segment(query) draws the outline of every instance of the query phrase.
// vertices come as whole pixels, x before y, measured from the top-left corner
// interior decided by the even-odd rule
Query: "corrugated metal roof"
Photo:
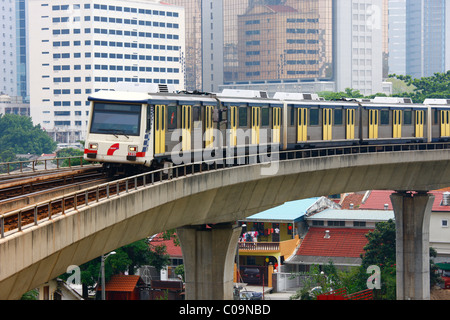
[[[316,196],[316,198],[312,198],[294,201],[287,202],[282,205],[259,213],[251,216],[245,219],[247,221],[253,220],[257,221],[264,220],[276,221],[277,220],[292,221],[296,221],[302,218],[306,213],[309,208],[316,202],[321,198]]]
[[[339,210],[333,209],[328,209],[321,212],[315,214],[307,218],[309,220],[353,220],[376,221],[385,221],[395,218],[393,210],[352,210],[348,209],[348,210],[343,209]]]

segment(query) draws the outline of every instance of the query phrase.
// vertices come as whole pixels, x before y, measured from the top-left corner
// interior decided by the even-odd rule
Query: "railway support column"
[[[429,233],[431,212],[434,196],[422,191],[415,193],[409,193],[402,191],[391,194],[391,201],[393,205],[396,223],[396,274],[397,300],[430,300],[430,279],[429,256]]]
[[[186,300],[233,300],[233,281],[234,261],[241,228],[231,223],[213,225],[189,226],[178,228],[177,232],[181,245],[185,270]]]

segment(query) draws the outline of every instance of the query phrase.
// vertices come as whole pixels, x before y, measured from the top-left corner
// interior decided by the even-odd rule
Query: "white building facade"
[[[16,42],[16,18],[15,14],[16,8],[16,0],[7,0],[2,2],[0,9],[0,84],[0,94],[2,93],[11,96],[17,96],[17,72],[16,49],[17,51]]]
[[[383,50],[382,46],[383,26],[383,0],[345,0],[343,1],[336,1],[334,9],[334,48],[335,60],[334,58],[336,89],[338,91],[343,91],[347,88],[358,90],[364,95],[368,95],[386,91],[383,87]]]
[[[185,86],[184,75],[185,21],[183,8],[156,1],[130,0],[82,0],[78,1],[62,0],[57,2],[46,0],[29,0],[29,49],[30,111],[34,124],[38,124],[53,136],[60,146],[76,145],[78,140],[84,140],[89,116],[89,104],[86,98],[92,93],[99,90],[113,90],[119,83],[138,84],[170,84],[177,90],[183,90]]]

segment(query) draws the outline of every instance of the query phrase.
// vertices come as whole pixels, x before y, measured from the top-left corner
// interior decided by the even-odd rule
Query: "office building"
[[[389,74],[406,75],[406,0],[389,0]]]
[[[450,41],[450,0],[406,0],[406,74],[410,75],[414,78],[418,78],[431,76],[437,72],[445,72],[450,69],[449,51]]]
[[[29,0],[29,28],[29,70],[31,115],[35,124],[40,124],[42,128],[51,134],[60,146],[74,145],[79,140],[84,140],[89,113],[89,103],[86,98],[95,91],[114,89],[118,83],[141,84],[169,84],[179,91],[185,88],[184,68],[185,60],[185,49],[184,8],[157,1],[128,0],[81,0],[76,2],[65,0],[56,2],[45,0]]]
[[[11,96],[17,96],[17,67],[16,54],[17,50],[16,43],[16,21],[15,17],[16,7],[16,1],[10,0],[6,1],[3,1],[0,7],[0,52],[0,94],[5,94]]]
[[[368,95],[383,92],[383,23],[383,0],[348,0],[334,2],[334,17],[335,31],[334,50],[335,58],[334,62],[337,91],[343,91],[347,88],[352,88],[359,91],[364,95]]]

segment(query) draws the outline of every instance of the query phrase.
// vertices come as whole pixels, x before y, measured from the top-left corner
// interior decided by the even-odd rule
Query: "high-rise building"
[[[56,3],[48,0],[29,0],[29,28],[29,46],[30,110],[33,121],[55,137],[53,138],[62,145],[74,144],[85,137],[89,111],[87,97],[95,91],[114,89],[118,83],[141,84],[162,84],[173,85],[176,90],[185,90],[184,66],[185,62],[185,49],[184,8],[157,1],[129,0],[80,0],[76,2],[68,0],[61,0]]]
[[[28,55],[27,48],[28,50],[27,41],[27,0],[16,0],[16,36],[17,44],[16,48],[17,72],[17,95],[22,97],[22,99],[28,101],[29,99],[27,68],[28,62],[27,64]]]
[[[214,92],[226,87],[254,88],[263,89],[269,87],[275,90],[286,88],[293,90],[306,87],[321,90],[332,86],[334,90],[356,89],[365,94],[370,94],[384,91],[382,83],[388,72],[387,67],[388,46],[387,35],[387,0],[207,0],[170,0],[170,3],[186,7],[186,40],[187,88]]]
[[[337,91],[343,91],[347,88],[358,90],[364,95],[368,95],[383,92],[383,21],[384,4],[383,0],[347,0],[345,1],[336,1],[334,9],[335,21],[335,39],[334,43],[335,51],[335,58],[334,62]]]
[[[0,7],[0,75],[0,94],[3,94],[11,96],[17,96],[17,67],[16,54],[17,50],[16,41],[16,1],[9,0],[7,1],[3,1]]]
[[[406,0],[406,74],[410,75],[414,78],[418,78],[431,76],[437,72],[445,72],[449,69],[450,65],[448,49],[450,45],[450,0]]]
[[[406,75],[406,0],[389,0],[389,74]]]

